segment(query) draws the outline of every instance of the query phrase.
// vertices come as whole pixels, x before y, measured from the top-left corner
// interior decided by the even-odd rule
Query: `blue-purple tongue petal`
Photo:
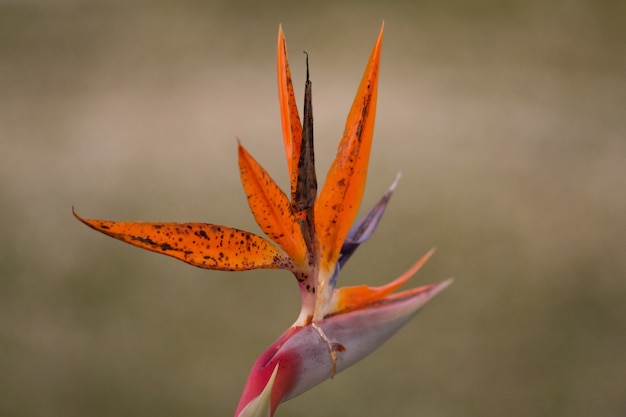
[[[394,191],[401,177],[400,171],[387,191],[375,206],[362,218],[352,226],[342,246],[338,262],[339,267],[342,267],[356,250],[360,244],[369,239],[375,230],[379,223]]]

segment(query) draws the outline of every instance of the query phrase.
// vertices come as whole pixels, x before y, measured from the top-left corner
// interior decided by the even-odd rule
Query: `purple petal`
[[[400,171],[387,191],[375,206],[362,218],[352,226],[342,246],[338,262],[339,266],[342,267],[356,250],[360,244],[369,239],[375,230],[379,223],[393,193],[401,177]]]

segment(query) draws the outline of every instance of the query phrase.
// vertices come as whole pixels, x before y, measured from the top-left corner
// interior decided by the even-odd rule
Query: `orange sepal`
[[[83,219],[74,212],[74,216],[89,227],[122,241],[144,249],[170,256],[197,267],[215,270],[239,271],[263,268],[273,268],[293,270],[293,265],[290,258],[263,237],[244,231],[228,227],[202,223],[164,223],[142,222],[120,222],[92,219]]]
[[[358,211],[364,190],[374,127],[380,55],[384,24],[371,54],[346,122],[343,136],[339,144],[337,154],[329,170],[322,190],[315,206],[316,229],[321,251],[321,267],[331,271],[337,259],[342,245]]]
[[[269,175],[247,151],[242,145],[238,144],[239,165],[242,183],[247,197],[249,206],[257,222],[265,234],[283,249],[293,260],[296,266],[303,267],[306,263],[306,247],[299,224],[293,212],[291,204],[288,198]]]
[[[302,138],[302,126],[298,112],[292,82],[291,74],[287,57],[287,48],[282,26],[279,26],[278,42],[277,49],[277,64],[278,86],[281,121],[284,139],[284,144],[289,172],[292,198],[295,193],[297,182],[298,168]]]
[[[429,251],[408,270],[398,278],[384,286],[374,287],[363,285],[336,289],[333,295],[333,302],[334,306],[332,314],[363,308],[382,300],[409,280],[425,263],[432,255],[435,250],[434,248]],[[397,295],[403,295],[403,293]]]

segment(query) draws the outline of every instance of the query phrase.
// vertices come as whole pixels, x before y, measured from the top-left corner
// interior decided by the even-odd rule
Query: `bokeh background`
[[[282,23],[288,39],[293,77],[301,101],[304,80],[304,49],[310,54],[319,178],[327,171],[364,66],[383,19],[385,24],[377,122],[364,207],[372,206],[401,169],[404,176],[376,236],[354,256],[339,281],[344,285],[384,283],[396,277],[433,245],[439,251],[412,282],[419,285],[455,276],[457,281],[379,351],[337,377],[279,408],[277,416],[625,416],[626,408],[626,8],[620,1],[285,2],[271,1],[4,1],[0,3],[0,410],[1,416],[231,416],[253,360],[298,316],[299,300],[296,284],[287,272],[221,273],[197,269],[172,259],[136,249],[87,229],[71,216],[72,205],[84,216],[117,220],[206,221],[258,232],[239,182],[236,157],[237,137],[284,187],[287,183],[276,92],[275,52],[278,23]]]

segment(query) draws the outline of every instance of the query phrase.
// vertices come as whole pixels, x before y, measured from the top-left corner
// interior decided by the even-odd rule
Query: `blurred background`
[[[4,1],[0,2],[0,370],[0,416],[231,416],[253,361],[296,317],[300,308],[297,286],[288,272],[222,273],[197,269],[169,258],[133,248],[84,227],[71,216],[72,205],[84,217],[122,220],[210,222],[260,232],[249,211],[239,180],[236,156],[237,137],[284,188],[287,180],[276,92],[275,49],[279,22],[286,32],[297,96],[301,103],[305,72],[303,50],[309,52],[313,87],[318,177],[323,178],[335,151],[351,101],[383,19],[385,23],[377,121],[364,209],[375,203],[400,170],[404,176],[375,236],[355,254],[340,278],[340,285],[379,284],[392,280],[434,245],[438,253],[411,282],[414,287],[454,276],[457,281],[380,350],[352,368],[278,409],[277,416],[626,416],[626,50],[625,3],[616,1],[289,2],[267,1]]]

